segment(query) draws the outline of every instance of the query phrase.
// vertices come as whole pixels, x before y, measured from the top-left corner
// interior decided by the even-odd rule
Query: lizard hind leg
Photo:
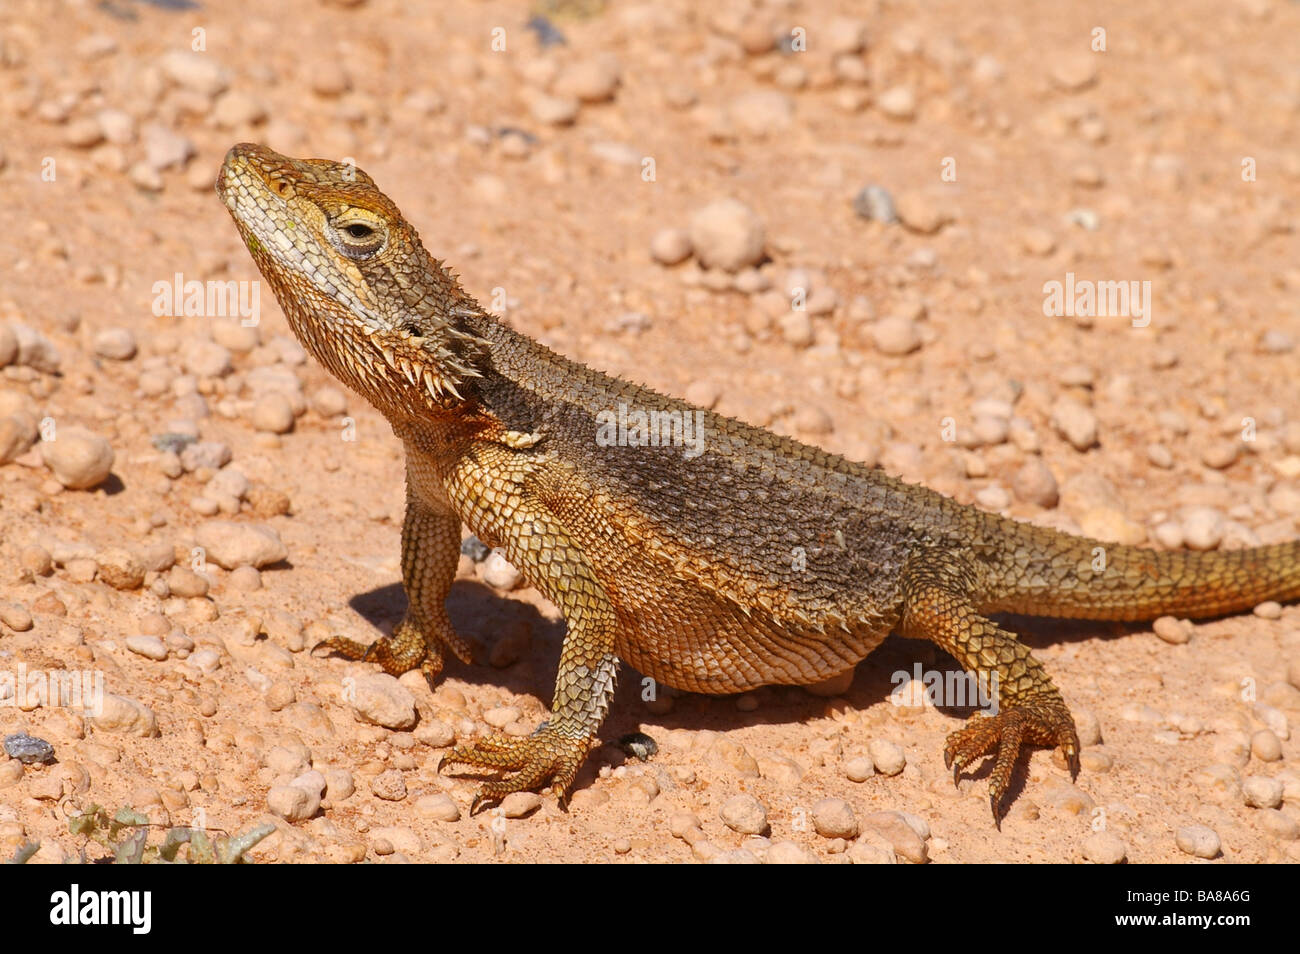
[[[996,688],[997,708],[995,714],[978,716],[948,737],[944,752],[945,765],[954,770],[954,782],[966,767],[989,752],[996,753],[989,785],[990,804],[996,825],[1000,826],[1005,798],[1022,744],[1061,747],[1073,777],[1077,775],[1080,745],[1073,719],[1060,693],[1040,663],[1016,637],[979,613],[970,599],[972,573],[966,568],[939,557],[920,566],[915,560],[905,573],[902,635],[929,639],[956,659],[965,670]]]

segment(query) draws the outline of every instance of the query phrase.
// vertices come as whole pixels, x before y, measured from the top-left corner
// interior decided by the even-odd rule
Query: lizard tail
[[[1269,600],[1282,602],[1300,599],[1300,540],[1245,549],[1207,552],[1155,550],[1107,543],[1040,530],[1011,544],[995,574],[1004,584],[993,589],[993,605],[985,609],[1051,617],[1140,621],[1167,615],[1198,619],[1241,612]]]

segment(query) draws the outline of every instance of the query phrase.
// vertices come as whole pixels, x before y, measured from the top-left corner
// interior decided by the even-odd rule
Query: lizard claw
[[[1080,746],[1072,717],[1063,702],[1048,701],[1005,709],[996,715],[973,719],[968,725],[948,735],[944,751],[945,766],[953,769],[955,784],[966,766],[995,749],[995,762],[989,785],[990,805],[995,824],[999,829],[1003,815],[1002,802],[1010,783],[1012,772],[1023,744],[1061,746],[1073,779],[1078,774]]]
[[[445,665],[441,640],[431,638],[427,639],[417,626],[404,620],[389,638],[381,638],[369,644],[338,636],[326,638],[312,647],[313,654],[322,649],[336,653],[350,660],[378,663],[385,673],[397,676],[416,668],[420,669],[432,690]]]
[[[546,725],[531,735],[523,738],[491,735],[470,744],[457,747],[443,756],[438,765],[439,772],[450,763],[504,771],[483,784],[471,803],[470,814],[486,803],[499,801],[509,794],[520,791],[539,791],[549,783],[550,790],[555,794],[562,808],[567,806],[569,789],[590,748],[591,740],[589,736],[564,734]]]

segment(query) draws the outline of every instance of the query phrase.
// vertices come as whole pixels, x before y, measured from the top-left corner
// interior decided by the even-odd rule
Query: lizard
[[[487,735],[451,748],[438,767],[467,767],[487,774],[470,810],[520,790],[552,791],[562,806],[608,712],[620,661],[668,687],[708,694],[734,694],[768,684],[811,685],[850,670],[892,632],[929,640],[996,689],[996,703],[947,736],[942,755],[956,782],[975,762],[990,756],[989,804],[999,828],[1016,762],[1028,746],[1058,747],[1072,778],[1078,775],[1080,742],[1069,706],[1041,663],[994,614],[1143,622],[1164,615],[1199,618],[1242,612],[1263,601],[1300,598],[1300,541],[1226,551],[1154,550],[1071,535],[982,510],[823,450],[687,403],[569,360],[491,315],[473,299],[368,175],[348,163],[288,157],[246,142],[228,151],[215,189],[304,349],[385,417],[405,448],[406,508],[401,534],[401,571],[409,606],[393,633],[370,644],[334,635],[316,646],[354,660],[373,660],[393,676],[418,668],[433,687],[449,654],[470,663],[471,645],[454,631],[444,604],[457,571],[462,525],[503,553],[566,618],[550,716],[530,736]],[[616,441],[604,429],[619,413],[637,424]],[[697,444],[686,450],[675,427],[698,423]],[[647,421],[667,422],[667,440],[648,440]]]

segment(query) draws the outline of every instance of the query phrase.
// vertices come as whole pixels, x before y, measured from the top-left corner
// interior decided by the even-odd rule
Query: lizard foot
[[[404,620],[394,632],[391,638],[381,638],[369,644],[338,636],[326,638],[311,648],[313,654],[322,649],[336,653],[350,660],[377,662],[386,673],[397,676],[416,668],[420,669],[432,690],[444,667],[443,645],[439,639],[427,639],[416,625]],[[469,660],[469,646],[451,645],[451,649],[460,659]]]
[[[1076,777],[1079,770],[1079,743],[1073,719],[1062,700],[1034,703],[1003,710],[996,715],[976,718],[963,728],[952,733],[947,738],[944,751],[945,765],[953,770],[955,783],[963,769],[975,760],[996,748],[996,759],[989,785],[990,803],[995,823],[999,828],[1002,816],[1001,801],[1007,790],[1020,748],[1024,744],[1061,747],[1072,776]]]
[[[549,781],[551,790],[559,800],[562,808],[567,805],[568,791],[591,746],[591,740],[589,736],[563,734],[544,724],[530,736],[521,738],[498,735],[488,736],[468,745],[458,746],[441,759],[438,770],[449,764],[460,764],[483,768],[500,769],[514,774],[503,774],[484,783],[471,804],[471,815],[482,803],[498,801],[514,792],[539,790]]]

